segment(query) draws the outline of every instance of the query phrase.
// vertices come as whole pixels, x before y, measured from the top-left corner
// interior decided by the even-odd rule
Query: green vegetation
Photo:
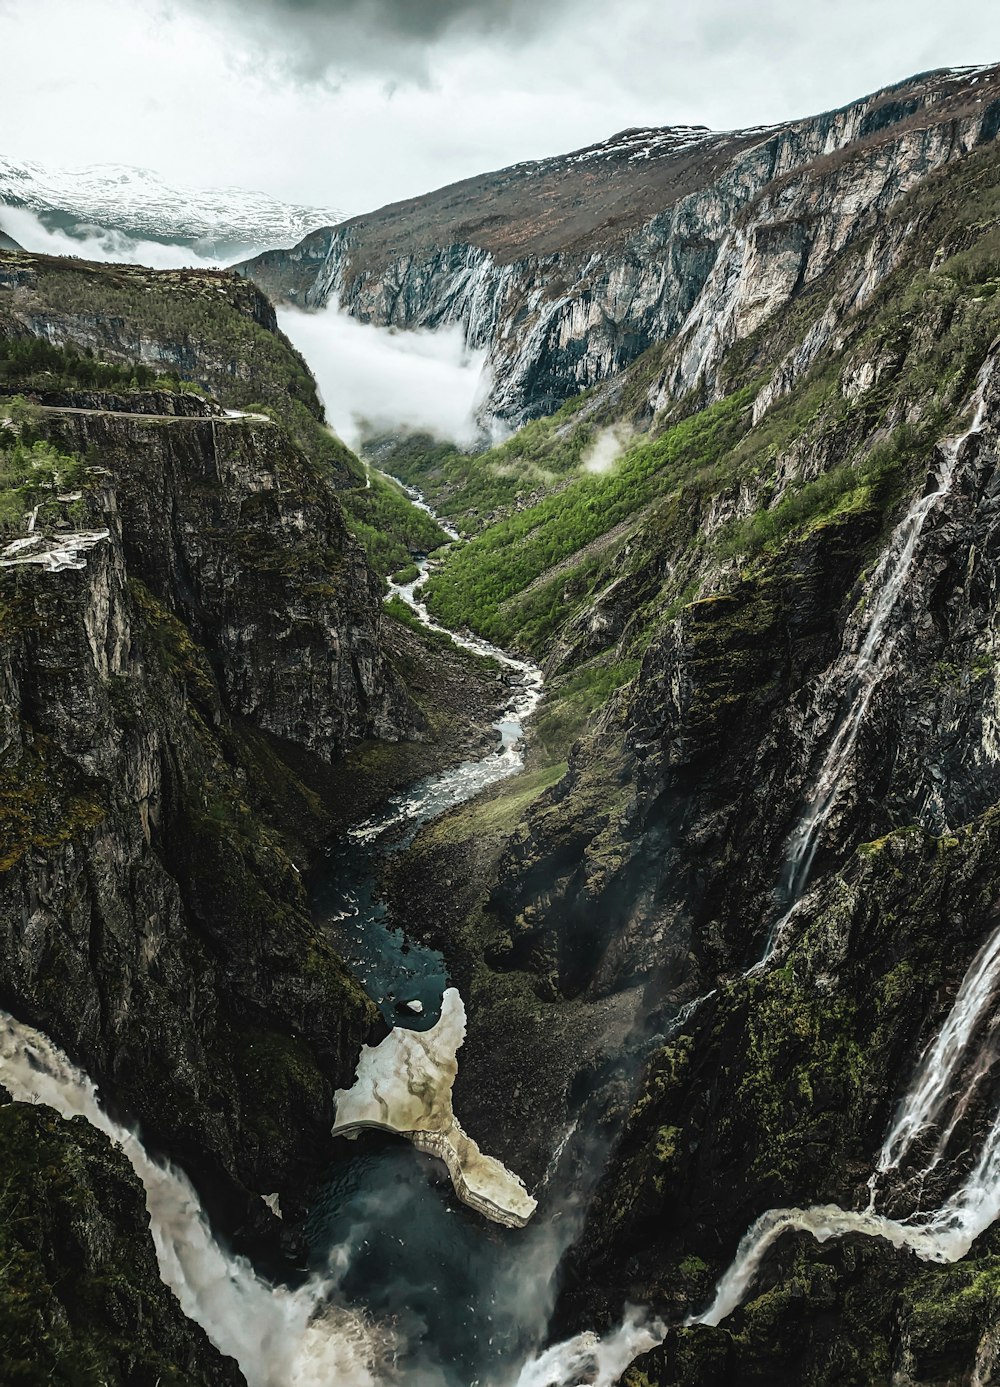
[[[488,674],[495,674],[501,667],[498,662],[490,657],[467,649],[460,645],[446,632],[429,628],[423,624],[408,604],[401,598],[394,594],[385,602],[385,610],[393,619],[420,635],[422,639],[475,665]]]
[[[482,454],[465,454],[448,443],[442,443],[424,434],[406,435],[383,454],[387,471],[420,488],[432,499],[439,513],[454,521],[468,534],[501,515],[540,499],[539,493],[549,492],[576,473],[597,429],[594,418],[580,416],[591,397],[589,391],[572,398],[556,414],[529,422],[506,442]]]
[[[94,321],[102,325],[101,357],[135,375],[134,340],[143,337],[147,358],[156,355],[155,370],[202,388],[228,407],[245,410],[263,406],[278,420],[318,468],[341,484],[356,484],[362,473],[356,457],[326,428],[314,381],[303,359],[283,334],[274,330],[271,307],[248,282],[229,272],[193,270],[153,271],[135,266],[99,266],[34,255],[26,259],[34,278],[29,290],[43,311],[59,317],[66,337],[72,339],[79,319],[82,337],[92,335]],[[118,324],[128,323],[127,334],[118,335]]]
[[[24,526],[28,516],[37,509],[36,527],[40,529],[51,521],[67,519],[77,523],[85,517],[86,510],[82,501],[60,501],[59,496],[74,492],[84,479],[84,462],[78,455],[64,453],[44,439],[27,442],[28,430],[12,420],[23,420],[25,416],[16,409],[5,411],[9,422],[5,431],[0,413],[0,526],[10,529]]]
[[[564,759],[575,741],[583,732],[593,714],[601,708],[616,691],[630,681],[638,671],[639,661],[635,658],[614,661],[599,660],[581,667],[552,682],[546,690],[546,696],[531,726],[531,743],[548,761]]]
[[[435,845],[464,843],[472,839],[479,840],[490,834],[509,836],[523,820],[530,806],[562,778],[567,768],[565,762],[557,762],[506,780],[486,795],[481,795],[459,811],[448,815],[431,825],[426,831],[424,842]]]
[[[19,757],[6,765],[0,774],[0,873],[10,871],[28,851],[37,850],[49,853],[97,826],[104,818],[105,810],[95,793],[96,787],[84,784],[77,773],[63,759],[48,739],[32,735],[31,728],[25,728],[25,745]]]
[[[383,577],[398,571],[408,572],[413,567],[412,553],[429,553],[448,543],[448,537],[428,514],[414,505],[398,484],[372,469],[370,486],[345,492],[341,497],[351,530],[362,544],[373,568]]]
[[[715,542],[721,556],[754,555],[764,549],[778,547],[791,533],[807,531],[835,517],[868,508],[881,490],[899,479],[909,461],[920,446],[918,433],[911,425],[902,425],[884,445],[872,449],[857,466],[842,463],[810,481],[793,483],[774,507],[761,509],[749,518],[733,523]]]
[[[43,338],[34,337],[0,338],[0,395],[9,389],[36,391],[63,389],[127,390],[156,389],[179,391],[187,385],[175,372],[160,373],[141,363],[116,363],[99,360],[89,346],[81,351],[72,346],[55,346]]]
[[[766,1187],[785,1189],[796,1186],[808,1173],[816,1148],[836,1152],[846,1126],[845,1116],[859,1109],[865,1076],[864,1054],[853,1037],[857,1028],[854,1004],[844,997],[825,998],[810,986],[796,981],[790,968],[747,982],[745,1068],[735,1093],[735,1106],[722,1125],[732,1123],[762,1134],[754,1154],[753,1178]],[[793,1110],[800,1116],[790,1127],[786,1115]]]
[[[120,1150],[81,1119],[68,1123],[49,1108],[10,1103],[0,1106],[0,1153],[5,1177],[0,1185],[0,1358],[4,1383],[12,1387],[96,1387],[100,1384],[131,1382],[143,1387],[202,1387],[227,1380],[206,1352],[203,1333],[184,1318],[175,1299],[160,1279],[142,1189]]]
[[[511,642],[519,632],[517,616],[503,609],[506,601],[525,589],[546,572],[683,482],[698,485],[747,429],[752,389],[748,388],[671,427],[662,437],[642,442],[630,448],[610,474],[578,476],[558,494],[495,525],[448,555],[443,569],[429,584],[429,605],[447,625],[470,625],[500,644]],[[548,626],[544,618],[536,623],[539,635]]]

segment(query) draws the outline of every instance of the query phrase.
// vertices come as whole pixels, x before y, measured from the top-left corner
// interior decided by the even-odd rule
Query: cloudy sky
[[[234,184],[264,189],[278,197],[360,212],[485,169],[578,147],[631,125],[687,123],[727,128],[812,113],[926,68],[1000,60],[1000,7],[990,0],[814,0],[518,0],[0,0],[0,50],[5,54],[1,154],[67,167],[99,162],[142,163],[174,182],[204,186]]]

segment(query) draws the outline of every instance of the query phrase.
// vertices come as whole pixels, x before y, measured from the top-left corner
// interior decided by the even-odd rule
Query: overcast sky
[[[1000,5],[990,0],[689,0],[0,0],[0,52],[4,54],[1,154],[68,167],[107,161],[147,165],[172,181],[201,186],[232,184],[263,189],[279,197],[359,212],[490,168],[579,147],[631,125],[681,123],[729,128],[814,113],[929,67],[1000,60]]]

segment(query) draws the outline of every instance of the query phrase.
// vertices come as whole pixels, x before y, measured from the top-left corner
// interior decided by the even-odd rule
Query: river
[[[457,1201],[443,1165],[396,1139],[373,1134],[362,1137],[328,1172],[306,1226],[316,1272],[337,1260],[342,1269],[338,1290],[347,1304],[394,1328],[403,1346],[400,1365],[405,1381],[463,1387],[513,1374],[545,1328],[547,1287],[558,1251],[549,1224],[554,1208],[526,1230],[510,1231],[491,1225]],[[445,632],[459,647],[497,662],[510,690],[509,702],[495,725],[496,742],[488,754],[419,780],[341,836],[312,884],[314,916],[327,929],[389,1024],[424,1031],[437,1023],[449,977],[443,954],[408,935],[380,894],[379,882],[388,858],[409,846],[422,826],[524,768],[525,727],[543,692],[541,669],[469,633]],[[390,583],[387,599],[401,598],[429,631],[445,631],[432,617],[421,594],[433,561],[418,555],[418,577],[405,584]],[[412,500],[441,523],[418,491],[406,488]],[[453,543],[461,542],[456,531],[443,525]],[[417,1014],[406,1003],[420,1004]]]
[[[406,584],[390,583],[386,600],[401,598],[428,630],[448,635],[458,647],[496,661],[510,690],[510,702],[495,725],[497,740],[489,754],[422,779],[395,796],[364,821],[351,827],[329,851],[328,864],[313,877],[313,911],[318,923],[332,933],[340,951],[390,1024],[428,1030],[439,1020],[442,996],[449,979],[442,954],[410,937],[391,918],[377,887],[387,857],[408,847],[422,826],[524,768],[525,724],[542,696],[542,670],[472,635],[447,630],[433,619],[421,594],[433,562],[426,556],[417,556],[418,576]],[[439,523],[454,544],[461,542],[457,532],[436,516],[418,491],[406,487],[409,497]],[[421,1007],[419,1015],[407,1008],[408,1001]]]

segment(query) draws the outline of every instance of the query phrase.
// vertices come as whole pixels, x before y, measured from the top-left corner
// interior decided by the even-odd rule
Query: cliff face
[[[286,745],[328,763],[361,738],[412,734],[414,717],[380,646],[381,606],[375,584],[330,495],[274,424],[46,410],[34,427],[92,459],[74,530],[91,538],[67,568],[29,561],[53,545],[72,548],[73,538],[58,528],[3,563],[4,872],[0,891],[6,1004],[54,1037],[166,1148],[191,1160],[197,1177],[214,1170],[261,1194],[295,1189],[324,1148],[331,1121],[331,1093],[347,1081],[375,1012],[313,927],[294,857],[325,825],[318,802],[282,761]]]
[[[358,460],[326,428],[316,385],[304,361],[278,329],[271,302],[252,285],[230,273],[188,270],[154,272],[138,266],[88,264],[46,256],[0,252],[0,333],[10,339],[39,341],[57,350],[88,354],[88,360],[178,377],[229,409],[268,413],[281,424],[314,465],[339,487],[355,485],[362,479]],[[47,396],[54,385],[71,386],[73,381],[47,382],[41,378],[41,394]]]
[[[334,1090],[348,1081],[376,1013],[312,922],[300,871],[316,842],[349,817],[349,781],[330,774],[358,744],[420,740],[427,729],[387,655],[380,585],[348,531],[334,490],[338,446],[321,429],[311,377],[273,328],[273,309],[254,288],[231,277],[84,266],[17,254],[0,265],[0,328],[16,343],[47,342],[46,372],[7,352],[7,368],[25,372],[38,405],[5,407],[2,526],[2,867],[0,902],[3,997],[12,1012],[53,1036],[158,1146],[184,1162],[231,1230],[270,1219],[257,1196],[280,1191],[290,1211],[327,1150]],[[220,388],[230,407],[253,393],[270,411],[243,413],[175,388],[128,389],[128,372],[137,361]],[[96,361],[122,361],[117,392],[91,386]]]
[[[793,1222],[764,1248],[738,1307],[717,1326],[684,1323],[706,1309],[743,1236],[769,1211],[834,1205],[861,1219],[888,1130],[980,960],[996,947],[997,621],[1000,404],[1000,164],[994,142],[930,172],[788,297],[779,278],[739,330],[714,298],[717,400],[676,399],[687,339],[665,344],[584,401],[465,466],[434,454],[408,474],[436,488],[477,534],[431,583],[431,607],[518,641],[547,660],[549,699],[537,716],[535,756],[551,768],[505,825],[503,806],[465,811],[415,844],[415,900],[460,943],[475,987],[468,1062],[507,1077],[465,1108],[471,1132],[515,1163],[523,1130],[571,1136],[554,1184],[577,1177],[589,1156],[581,1141],[574,1169],[572,1123],[602,1127],[611,1155],[577,1244],[567,1255],[558,1329],[612,1325],[626,1303],[646,1304],[671,1327],[663,1344],[626,1376],[630,1387],[758,1383],[957,1384],[991,1381],[996,1371],[996,1148],[999,1097],[990,1006],[970,1026],[935,1116],[904,1163],[875,1179],[876,1211],[922,1229],[965,1193],[984,1232],[955,1266],[934,1265],[874,1234],[820,1242]],[[428,868],[456,870],[448,839],[471,849],[479,822],[494,829],[452,913]],[[648,431],[620,442],[602,473],[586,469],[595,432],[640,421]],[[548,1056],[577,1025],[605,1030],[604,1054],[578,1048],[572,1073]],[[612,1009],[629,1005],[639,1024],[629,1043],[611,1035]],[[649,401],[661,390],[671,407],[650,423]],[[524,484],[513,494],[504,474],[516,467]],[[630,1064],[639,1092],[624,1097]]]
[[[334,495],[276,425],[264,420],[145,420],[141,416],[52,412],[66,446],[85,454],[92,449],[115,479],[113,506],[121,526],[125,563],[211,653],[228,708],[262,729],[333,762],[351,745],[364,739],[397,740],[414,730],[416,715],[382,648],[381,587],[346,528]]]
[[[161,1282],[142,1188],[121,1152],[82,1119],[68,1123],[48,1109],[7,1102],[0,1103],[0,1146],[6,1179],[0,1196],[3,1260],[0,1276],[0,1343],[7,1382],[22,1384],[100,1382],[150,1387],[174,1382],[203,1387],[233,1387],[244,1380],[233,1361],[215,1351],[204,1332],[184,1317],[174,1296]]]
[[[333,298],[360,320],[409,328],[461,322],[472,345],[487,348],[495,385],[482,411],[515,423],[550,411],[575,392],[614,375],[652,344],[680,338],[668,371],[649,389],[650,410],[698,385],[711,397],[725,348],[750,336],[765,319],[825,272],[846,244],[872,237],[867,276],[855,289],[862,296],[897,262],[900,246],[879,239],[879,216],[928,173],[995,139],[1000,128],[1000,70],[932,74],[886,90],[837,112],[768,129],[718,134],[700,130],[633,131],[573,155],[507,169],[314,233],[293,250],[268,252],[239,268],[273,296],[306,307],[319,307]]]

